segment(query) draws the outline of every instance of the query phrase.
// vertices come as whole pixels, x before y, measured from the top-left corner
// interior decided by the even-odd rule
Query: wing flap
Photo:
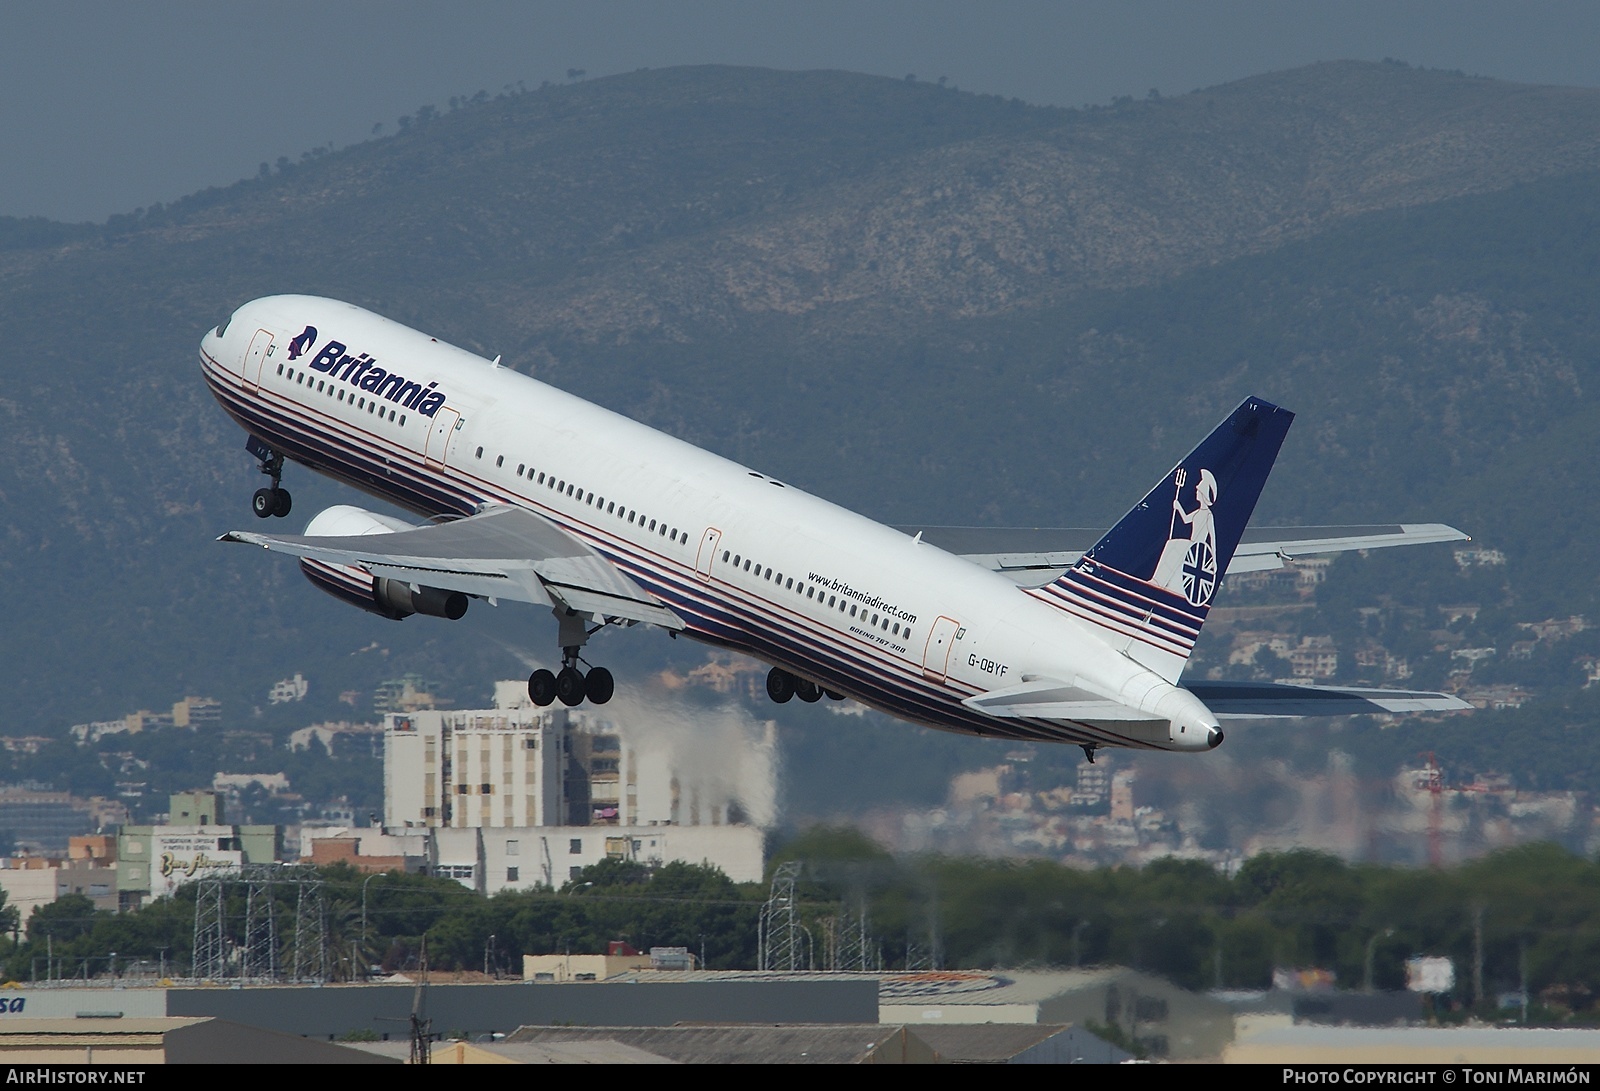
[[[390,533],[346,536],[271,535],[245,531],[232,531],[218,540],[255,545],[281,553],[362,569],[375,575],[468,594],[548,605],[562,604],[582,613],[682,629],[682,620],[592,548],[543,517],[520,508],[497,505],[469,518]]]
[[[1207,681],[1180,682],[1220,719],[1300,717],[1471,710],[1473,706],[1458,698],[1445,693],[1342,687],[1317,687],[1270,683]]]

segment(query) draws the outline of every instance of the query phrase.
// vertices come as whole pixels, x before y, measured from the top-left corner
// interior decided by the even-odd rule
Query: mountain
[[[1110,521],[1245,392],[1273,397],[1301,413],[1260,515],[1303,522],[1452,519],[1511,556],[1511,596],[1530,610],[1595,603],[1593,414],[1600,91],[1515,85],[1389,64],[1333,63],[1259,77],[1186,95],[1070,112],[851,73],[692,68],[647,72],[421,111],[396,136],[269,166],[258,177],[89,227],[0,219],[0,568],[7,591],[8,731],[33,731],[213,692],[247,720],[273,680],[301,670],[313,679],[319,715],[354,714],[336,695],[415,668],[471,701],[554,645],[543,617],[479,608],[462,624],[384,623],[315,594],[290,566],[212,540],[245,522],[256,475],[239,434],[206,395],[193,360],[200,334],[248,298],[281,290],[323,293],[362,304],[885,519],[1044,525]],[[298,518],[352,495],[291,469]],[[667,653],[638,634],[605,650],[642,666]]]

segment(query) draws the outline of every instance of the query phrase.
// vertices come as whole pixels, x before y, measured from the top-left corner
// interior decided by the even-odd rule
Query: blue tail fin
[[[1173,469],[1068,572],[1041,591],[1047,601],[1094,624],[1129,655],[1175,682],[1187,659],[1281,447],[1294,414],[1257,398],[1249,398]]]

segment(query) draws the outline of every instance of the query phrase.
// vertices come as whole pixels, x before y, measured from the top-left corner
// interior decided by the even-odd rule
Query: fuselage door
[[[267,359],[273,355],[275,350],[273,334],[266,330],[258,330],[253,337],[243,362],[242,377],[247,390],[254,391],[259,387],[261,373]]]
[[[425,448],[425,459],[428,465],[441,468],[445,463],[460,419],[460,413],[444,405],[439,408],[433,417]]]
[[[711,577],[711,570],[720,541],[721,533],[719,529],[713,528],[707,528],[703,536],[696,562],[696,573],[702,580],[709,581]]]
[[[928,638],[924,653],[923,672],[925,676],[943,682],[947,676],[949,660],[956,633],[960,627],[958,622],[948,617],[940,616],[934,622]]]

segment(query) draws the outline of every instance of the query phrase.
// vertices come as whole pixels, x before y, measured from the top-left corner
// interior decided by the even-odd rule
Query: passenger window
[[[280,363],[277,369],[277,374],[281,377],[284,373],[284,365]]]
[[[856,607],[852,604],[849,611],[849,615],[853,618],[857,617]]]
[[[607,514],[615,514],[615,502],[610,502],[607,507]]]
[[[814,588],[807,586],[806,592],[808,599],[813,598],[814,596]]]
[[[786,590],[793,590],[794,586],[794,582],[792,578],[786,581]]]
[[[588,505],[592,505],[595,498],[593,492],[588,492],[586,498],[585,503]]]
[[[726,564],[729,560],[729,551],[723,551],[721,559]]]
[[[545,475],[541,472],[538,476],[537,483],[541,485],[545,483]]]
[[[501,456],[497,456],[496,463],[497,468],[503,467],[504,463],[504,457],[502,454]]]
[[[745,560],[743,567],[744,571],[749,572],[751,567],[751,563],[749,560]]]
[[[399,420],[399,424],[403,427],[406,423],[406,414],[401,414]]]
[[[478,460],[482,458],[484,452],[484,448],[480,446],[476,448],[475,456]]]
[[[663,523],[660,527],[658,534],[661,536],[666,536],[667,532],[667,526]]]
[[[737,567],[740,565],[740,555],[734,555],[733,562],[734,566]],[[725,553],[724,560],[728,559],[727,558]]]
[[[830,595],[828,598],[828,605],[831,609],[836,603],[835,597]]]
[[[653,518],[649,523],[648,529],[652,532],[656,531],[656,522]]]
[[[875,626],[879,623],[879,615],[873,613],[871,620],[871,624]]]
[[[892,628],[892,634],[898,636],[900,632],[900,625],[897,623],[895,623]]]
[[[764,579],[771,581],[773,575],[773,571],[770,567],[765,570]]]

